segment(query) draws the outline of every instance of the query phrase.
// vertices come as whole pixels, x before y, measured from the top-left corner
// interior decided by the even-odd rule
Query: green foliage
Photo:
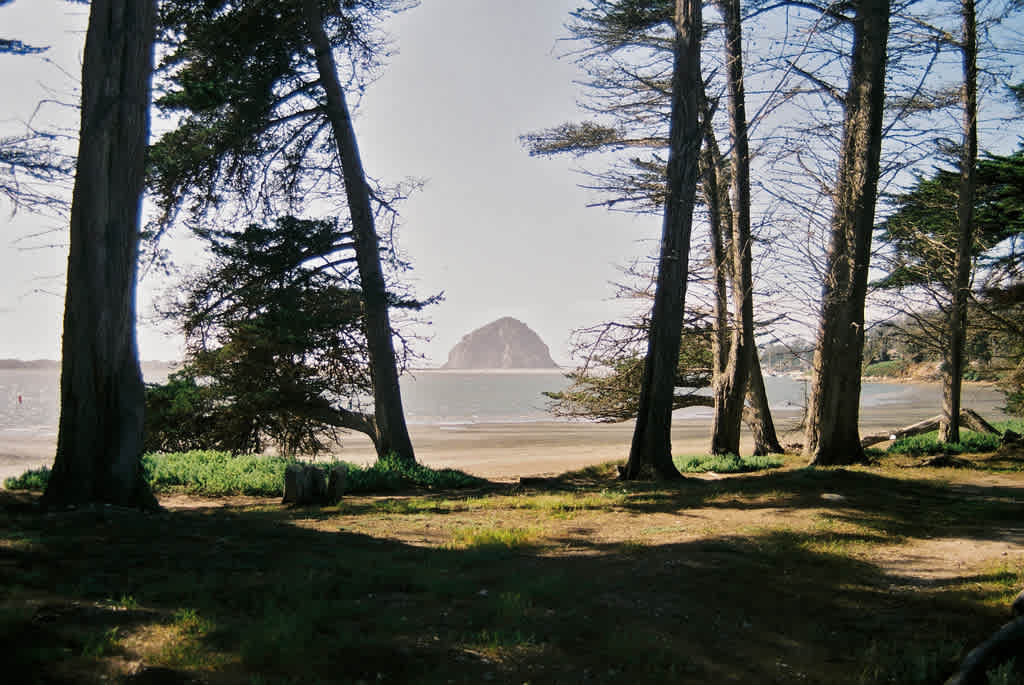
[[[961,430],[959,443],[951,444],[938,441],[938,431],[933,431],[897,440],[886,451],[891,454],[904,454],[914,456],[918,456],[942,454],[959,454],[997,451],[1000,445],[1000,435]],[[1011,430],[1018,433],[1024,432],[1024,421],[1018,420],[1012,420],[997,423],[993,426],[1001,431]]]
[[[885,276],[875,284],[880,287],[894,289],[923,285],[939,286],[947,293],[951,285],[952,271],[958,227],[957,205],[960,181],[958,172],[938,168],[931,177],[919,176],[915,185],[909,192],[889,197],[898,209],[888,217],[879,231],[878,240],[892,249],[892,256]],[[1024,149],[1008,156],[993,156],[979,161],[977,167],[977,200],[975,208],[975,243],[972,247],[972,255],[981,257],[1005,240],[1024,234]],[[1000,254],[988,255],[989,262],[1004,259]]]
[[[783,467],[784,461],[776,455],[748,456],[739,456],[732,454],[723,455],[677,456],[674,460],[677,467],[681,472],[688,472],[695,473],[712,471],[718,473],[739,473],[750,472]]]
[[[148,452],[176,452],[210,448],[218,444],[217,432],[219,425],[213,394],[208,386],[199,385],[191,367],[171,374],[165,384],[147,384],[145,396],[145,436],[144,449]]]
[[[628,421],[636,416],[643,373],[644,359],[629,341],[614,340],[606,336],[599,336],[590,350],[589,365],[582,370],[567,375],[573,382],[565,391],[544,393],[551,401],[547,409],[557,416],[593,419],[604,422]],[[686,392],[675,394],[674,409],[707,404],[709,398],[695,394],[695,390],[710,386],[711,374],[711,353],[710,330],[703,326],[692,326],[683,330],[675,381],[676,387]],[[645,326],[637,323],[631,330],[646,330]]]
[[[903,454],[913,456],[919,456],[949,453],[956,454],[971,453],[993,451],[999,448],[999,436],[961,430],[959,443],[950,444],[939,441],[937,431],[909,437],[894,441],[887,451],[891,454]]]
[[[214,496],[241,494],[245,495],[266,496],[279,495],[282,490],[285,468],[291,461],[282,458],[258,455],[236,455],[221,451],[191,451],[187,452],[164,454],[148,454],[143,457],[143,466],[146,477],[154,491],[182,490],[195,494]]]
[[[249,0],[227,3],[204,0],[183,0],[161,4],[160,33],[165,50],[157,71],[156,107],[180,120],[177,127],[163,135],[150,149],[149,185],[162,212],[161,223],[169,223],[180,208],[195,219],[235,198],[248,208],[283,202],[295,207],[307,192],[340,190],[330,179],[336,160],[331,128],[327,125],[323,97],[301,3]],[[319,3],[329,40],[340,55],[341,81],[359,90],[387,52],[377,27],[383,18],[410,6],[408,0],[334,1]]]
[[[1012,414],[1020,416],[1024,416],[1024,359],[1000,381],[1000,389],[1004,394],[1006,401],[1005,411]]]
[[[910,362],[903,360],[891,360],[889,361],[877,362],[869,365],[864,368],[862,375],[866,377],[877,377],[898,378],[903,376]]]
[[[394,455],[389,455],[378,460],[368,468],[350,465],[346,481],[346,492],[383,492],[396,491],[416,487],[432,489],[456,489],[476,487],[485,484],[483,480],[460,471],[452,469],[434,469],[418,464],[410,464]]]
[[[30,469],[19,476],[6,478],[4,481],[4,488],[12,490],[21,490],[40,491],[45,490],[47,484],[49,480],[51,469],[48,467],[43,467],[36,469]]]
[[[184,491],[194,495],[211,496],[244,495],[271,497],[281,495],[286,467],[296,461],[284,457],[259,455],[237,455],[222,451],[196,451],[175,453],[153,453],[144,455],[142,462],[146,478],[154,492]],[[462,489],[482,486],[486,481],[454,469],[434,469],[418,464],[408,464],[393,456],[388,456],[367,467],[347,463],[346,493],[370,493],[393,492],[415,488],[438,489]],[[14,490],[44,490],[51,471],[45,467],[5,480],[4,487]],[[313,464],[328,474],[333,467],[342,462],[332,461]]]

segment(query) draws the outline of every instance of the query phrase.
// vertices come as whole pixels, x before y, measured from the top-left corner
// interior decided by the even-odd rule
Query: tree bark
[[[375,441],[378,457],[393,455],[406,462],[415,463],[415,457],[404,414],[388,307],[387,291],[379,256],[379,244],[369,192],[353,126],[329,41],[323,26],[323,18],[318,0],[303,0],[303,8],[316,58],[321,85],[326,93],[326,109],[333,131],[342,167],[365,310],[365,328],[374,396],[376,430],[378,437]]]
[[[814,358],[814,377],[807,419],[805,454],[814,465],[837,465],[861,462],[865,456],[858,437],[860,385],[864,332],[864,310],[879,168],[884,97],[886,50],[889,27],[889,0],[859,0],[855,5],[852,65],[849,88],[845,98],[846,109],[837,189],[834,201],[830,246],[823,285],[822,306]]]
[[[754,455],[758,456],[762,455],[783,453],[784,450],[778,438],[766,393],[760,362],[757,354],[756,347],[752,347],[752,361],[748,384],[747,399],[751,416],[750,424],[754,440]]]
[[[637,417],[628,461],[622,475],[625,480],[639,478],[645,465],[652,467],[657,476],[664,479],[682,479],[673,462],[671,448],[671,425],[675,375],[678,359],[687,280],[692,217],[696,191],[701,135],[698,107],[698,98],[702,84],[700,68],[701,20],[701,3],[697,0],[676,0],[675,13],[674,70],[673,76],[667,187],[657,282]]]
[[[959,420],[966,334],[976,185],[976,168],[978,143],[977,120],[977,48],[975,0],[961,0],[963,82],[961,92],[963,115],[963,145],[960,164],[960,187],[958,195],[958,239],[951,292],[952,299],[949,315],[949,337],[943,369],[943,418],[939,432],[940,442],[959,443]]]
[[[733,145],[731,157],[731,276],[734,322],[727,362],[723,371],[716,376],[714,391],[716,406],[712,428],[711,450],[713,454],[739,454],[740,432],[754,346],[753,323],[750,206],[749,150],[745,104],[739,0],[722,0],[719,4],[725,24],[728,103],[730,129]]]
[[[135,304],[140,217],[148,134],[156,2],[152,0],[92,0],[83,61],[80,136],[70,224],[70,241],[62,345],[61,404],[57,453],[43,501],[49,506],[100,502],[152,509],[158,506],[142,473],[144,390],[137,350]]]

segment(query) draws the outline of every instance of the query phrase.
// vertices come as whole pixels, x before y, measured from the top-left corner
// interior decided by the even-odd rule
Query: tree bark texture
[[[712,361],[712,388],[716,387],[716,379],[724,371],[728,361],[730,331],[728,307],[728,275],[730,271],[725,245],[725,227],[732,224],[730,204],[726,184],[722,177],[721,154],[713,128],[712,113],[703,91],[701,97],[701,112],[704,140],[700,155],[700,165],[701,187],[708,214],[711,249],[710,258],[714,281]]]
[[[673,462],[671,448],[671,425],[675,375],[681,339],[693,211],[696,192],[701,136],[698,106],[701,87],[700,56],[702,21],[700,0],[677,0],[675,8],[675,34],[669,157],[667,173],[667,197],[664,214],[658,274],[637,418],[628,462],[622,474],[625,479],[638,479],[644,466],[648,464],[659,478],[680,480],[681,475]]]
[[[961,0],[963,81],[961,92],[963,115],[963,144],[960,166],[960,187],[958,195],[958,239],[951,292],[952,299],[949,315],[949,337],[943,371],[943,418],[939,432],[940,442],[959,443],[959,420],[966,334],[976,185],[976,167],[978,144],[977,119],[977,48],[975,0]]]
[[[70,226],[70,241],[62,345],[61,398],[57,453],[44,499],[48,506],[98,502],[145,508],[158,506],[142,474],[144,390],[137,350],[135,304],[140,217],[148,134],[156,2],[152,0],[92,0],[83,60],[80,135]]]
[[[705,140],[701,155],[702,192],[708,209],[711,241],[711,264],[715,282],[713,360],[712,389],[720,387],[717,380],[727,367],[732,336],[728,313],[728,283],[732,276],[731,261],[726,251],[724,235],[733,224],[731,204],[721,164],[722,156],[711,123],[711,110],[702,94],[701,106]],[[783,452],[774,424],[767,398],[756,347],[752,345],[752,361],[747,389],[747,407],[743,412],[743,421],[747,422],[753,434],[755,455]],[[716,396],[712,404],[717,410],[724,406]],[[713,425],[724,425],[724,421],[716,415]]]
[[[340,157],[351,221],[364,304],[365,328],[374,396],[375,420],[378,438],[374,441],[379,458],[393,454],[402,460],[414,464],[415,457],[404,414],[388,307],[386,287],[379,255],[379,245],[369,191],[359,152],[353,125],[328,38],[323,27],[323,18],[318,0],[303,0],[303,8],[316,58],[320,81],[326,95],[326,107]]]
[[[715,378],[714,391],[716,406],[712,428],[711,450],[713,454],[740,454],[740,431],[754,345],[753,326],[750,201],[749,149],[745,106],[739,0],[723,0],[719,4],[725,24],[728,109],[732,140],[731,169],[731,277],[733,309],[733,328],[726,366]]]
[[[758,456],[762,455],[783,453],[784,450],[778,438],[768,400],[761,367],[755,346],[752,350],[752,361],[749,378],[747,396],[751,417],[750,426],[753,433],[754,445],[754,455]]]
[[[849,88],[845,98],[844,130],[831,228],[831,237],[822,293],[822,305],[814,358],[814,377],[807,419],[805,454],[814,465],[850,464],[863,460],[864,454],[858,436],[860,384],[864,333],[864,309],[879,170],[884,93],[886,50],[889,27],[889,0],[859,0],[855,5],[852,65]]]

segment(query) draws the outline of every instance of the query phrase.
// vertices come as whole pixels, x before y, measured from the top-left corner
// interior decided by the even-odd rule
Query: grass
[[[969,454],[996,451],[1000,445],[1000,435],[962,430],[960,436],[960,442],[951,444],[938,441],[938,431],[933,431],[894,441],[886,451],[890,454],[898,454],[912,456],[921,456],[941,454]],[[1012,430],[1019,434],[1024,433],[1024,419],[1014,419],[993,424],[998,431]]]
[[[873,467],[811,470],[786,467],[759,474],[737,474],[713,481],[692,478],[678,484],[618,483],[611,468],[565,475],[548,486],[493,488],[466,493],[440,492],[347,497],[340,505],[314,511],[284,508],[257,500],[224,506],[199,501],[149,516],[122,510],[37,513],[35,493],[0,491],[0,638],[8,647],[5,677],[50,682],[129,682],[132,668],[166,668],[175,682],[245,683],[390,682],[798,682],[815,683],[942,682],[964,655],[1004,621],[1007,604],[1024,579],[1024,552],[998,541],[1024,533],[1018,512],[1024,495],[1024,473],[942,472]],[[951,560],[943,550],[973,548],[972,557]],[[822,493],[841,493],[843,500],[822,500]]]
[[[744,473],[776,468],[784,466],[784,460],[778,455],[750,456],[739,456],[732,454],[725,455],[677,456],[674,460],[678,469],[684,473],[714,472],[719,473]]]
[[[900,378],[904,375],[909,365],[908,361],[900,360],[889,360],[891,361],[876,362],[865,367],[861,375],[869,378],[876,377]]]
[[[142,461],[146,479],[156,493],[180,492],[208,496],[245,495],[270,497],[281,495],[285,468],[294,461],[282,457],[258,455],[237,455],[215,451],[192,451],[179,453],[144,454]],[[366,467],[347,463],[346,493],[393,492],[414,488],[437,489],[455,489],[481,486],[484,481],[463,472],[451,469],[433,469],[419,464],[408,465],[394,458],[386,458]],[[7,489],[38,491],[44,490],[51,470],[45,467],[28,471],[20,476],[6,479],[3,484]],[[315,463],[327,474],[340,462]]]

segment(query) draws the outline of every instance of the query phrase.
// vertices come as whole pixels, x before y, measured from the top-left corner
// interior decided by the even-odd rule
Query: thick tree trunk
[[[719,4],[725,22],[729,120],[733,146],[731,157],[731,194],[732,218],[730,247],[734,326],[727,363],[716,379],[714,391],[716,407],[712,429],[711,452],[715,454],[739,454],[740,432],[754,345],[753,322],[750,208],[749,150],[745,106],[739,0],[724,0]]]
[[[814,377],[807,419],[805,453],[815,465],[849,464],[864,460],[864,454],[858,436],[860,385],[864,330],[864,309],[879,170],[884,92],[886,50],[889,27],[889,0],[860,0],[856,3],[851,78],[845,102],[844,132],[831,230],[832,234],[823,287],[822,306],[814,358]]]
[[[767,396],[759,358],[755,346],[752,350],[752,361],[748,385],[747,399],[751,416],[750,424],[754,440],[754,455],[778,454],[784,452],[777,435]]]
[[[388,307],[386,287],[379,255],[379,242],[375,227],[370,195],[360,157],[355,133],[328,38],[323,27],[323,18],[318,0],[303,0],[303,7],[316,56],[320,82],[326,93],[326,107],[340,157],[351,219],[358,267],[365,308],[365,328],[374,396],[376,430],[379,438],[374,440],[379,458],[392,454],[403,460],[414,464],[415,457],[404,414]]]
[[[958,240],[951,291],[952,299],[949,315],[949,338],[944,366],[943,401],[943,418],[938,439],[947,443],[959,443],[959,418],[967,323],[967,313],[973,233],[974,208],[976,191],[976,166],[978,142],[977,123],[977,47],[975,5],[973,0],[961,0],[963,81],[961,92],[963,111],[963,146],[960,165],[960,185],[958,201]]]
[[[142,474],[144,390],[137,351],[135,305],[140,214],[147,148],[156,2],[151,0],[92,0],[83,60],[81,125],[75,185],[73,193],[62,349],[61,402],[58,444],[54,465],[44,498],[47,506],[99,502],[154,509],[157,504]]]
[[[701,135],[698,107],[698,97],[702,84],[700,68],[701,4],[698,0],[677,0],[675,15],[676,34],[667,182],[668,190],[664,215],[658,275],[637,418],[628,461],[622,475],[626,480],[640,477],[644,466],[648,464],[661,479],[679,479],[683,477],[673,463],[671,448],[671,422],[675,379],[681,337],[693,212],[696,191]]]

